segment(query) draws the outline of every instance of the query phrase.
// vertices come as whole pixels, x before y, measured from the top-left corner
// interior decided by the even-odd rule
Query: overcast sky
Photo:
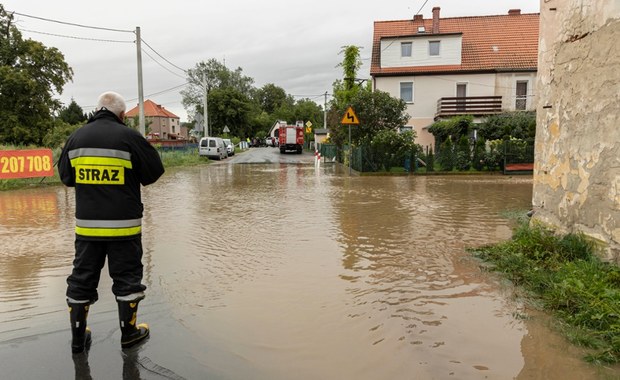
[[[256,88],[271,82],[297,98],[310,98],[322,105],[325,92],[331,93],[332,83],[343,76],[337,65],[342,61],[341,48],[347,45],[360,45],[363,62],[359,77],[369,77],[370,59],[374,21],[411,19],[418,12],[431,19],[433,6],[441,7],[441,17],[449,17],[504,14],[515,7],[524,13],[538,13],[540,0],[427,0],[350,1],[334,0],[296,1],[292,0],[232,1],[186,0],[168,1],[124,0],[91,1],[77,0],[0,0],[6,10],[37,17],[85,26],[119,30],[111,31],[72,26],[15,14],[16,24],[24,36],[58,48],[74,71],[73,81],[66,85],[60,98],[67,105],[73,97],[86,113],[92,110],[100,93],[108,90],[117,91],[126,98],[128,110],[138,104],[137,56],[134,30],[140,26],[142,40],[149,44],[142,46],[144,97],[160,104],[186,121],[188,117],[181,104],[180,91],[186,79],[181,69],[193,68],[196,63],[214,58],[233,70],[241,66],[244,75],[254,78]]]

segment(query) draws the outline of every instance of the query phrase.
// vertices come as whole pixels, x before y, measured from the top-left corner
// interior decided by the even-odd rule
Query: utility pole
[[[137,52],[138,86],[139,112],[139,130],[143,137],[146,135],[145,126],[144,102],[143,85],[142,65],[141,46],[141,38],[140,27],[136,27],[136,40]]]
[[[206,79],[206,75],[203,71],[202,77],[203,91],[203,108],[204,130],[204,137],[208,137],[209,136],[208,125],[208,113],[207,109],[208,99],[208,95]]]
[[[326,109],[327,99],[327,90],[324,95],[324,123],[323,128],[325,129],[327,128],[326,119],[327,113]]]

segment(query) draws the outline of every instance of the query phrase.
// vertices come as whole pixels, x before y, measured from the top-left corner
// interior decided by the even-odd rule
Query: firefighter
[[[91,341],[90,332],[86,323],[90,306],[98,300],[97,289],[101,271],[107,256],[109,273],[113,281],[112,292],[117,298],[122,348],[128,348],[144,340],[149,334],[148,325],[136,323],[138,303],[143,299],[146,286],[141,283],[143,275],[141,232],[141,221],[143,210],[140,187],[155,183],[165,170],[158,153],[139,132],[126,126],[123,121],[126,108],[124,99],[116,92],[106,92],[100,95],[95,113],[86,124],[71,134],[62,150],[58,165],[60,179],[66,186],[75,188],[76,211],[75,244],[75,255],[72,272],[68,277],[66,294],[70,317],[72,336],[72,352],[77,353],[87,350]]]

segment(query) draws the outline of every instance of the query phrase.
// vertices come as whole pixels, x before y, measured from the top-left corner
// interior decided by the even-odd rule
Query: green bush
[[[488,170],[493,171],[499,169],[503,169],[504,158],[503,147],[503,140],[494,140],[488,142],[488,147],[485,152],[483,156],[483,161]]]
[[[511,240],[503,243],[474,250],[474,254],[484,260],[492,263],[495,270],[503,273],[515,283],[530,292],[531,296],[540,300],[543,308],[560,320],[563,331],[572,342],[591,349],[591,353],[586,358],[591,361],[609,363],[620,363],[620,285],[620,267],[603,262],[594,254],[592,244],[581,234],[556,235],[553,230],[537,226],[532,227],[524,223],[515,232]]]
[[[475,141],[472,157],[472,165],[477,171],[482,171],[485,165],[484,158],[486,150],[486,142],[484,138],[479,138]]]
[[[470,169],[472,160],[471,155],[470,142],[467,136],[463,135],[459,140],[456,148],[455,165],[458,170],[462,171],[466,171]]]
[[[438,162],[442,170],[447,171],[452,171],[455,166],[456,154],[455,156],[454,146],[452,143],[451,138],[447,138],[441,146],[441,148],[437,158],[437,162]]]

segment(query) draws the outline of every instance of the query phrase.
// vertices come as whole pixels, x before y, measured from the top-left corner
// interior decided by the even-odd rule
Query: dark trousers
[[[98,299],[97,289],[101,272],[107,255],[109,274],[113,281],[112,291],[115,296],[124,296],[143,291],[147,288],[141,284],[143,273],[143,266],[141,260],[143,251],[140,237],[128,240],[90,241],[75,239],[75,256],[72,273],[67,279],[68,288],[66,293],[67,297],[77,300],[88,300],[92,303]]]

